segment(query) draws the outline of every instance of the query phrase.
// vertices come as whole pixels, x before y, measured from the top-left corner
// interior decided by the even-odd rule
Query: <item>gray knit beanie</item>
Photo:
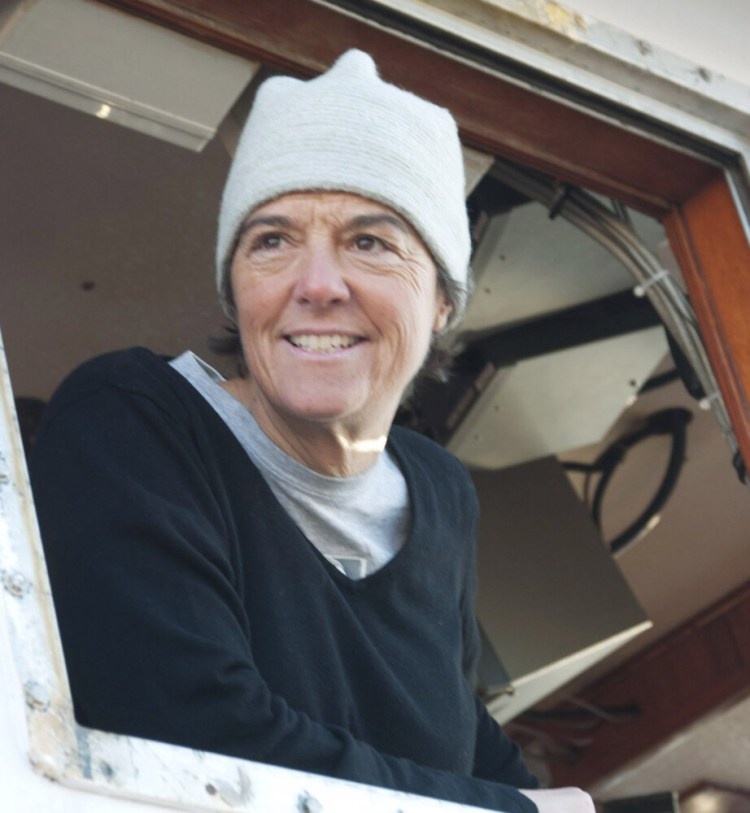
[[[456,125],[448,111],[380,79],[373,59],[362,51],[351,50],[342,55],[329,71],[309,81],[277,76],[263,82],[243,130],[227,181],[220,210],[216,263],[219,293],[225,308],[225,281],[229,273],[237,233],[247,215],[264,203],[290,192],[325,190],[349,192],[371,199],[400,213],[415,228],[439,266],[457,283],[458,301],[453,301],[452,325],[461,317],[466,304],[470,240],[464,193],[464,169]]]

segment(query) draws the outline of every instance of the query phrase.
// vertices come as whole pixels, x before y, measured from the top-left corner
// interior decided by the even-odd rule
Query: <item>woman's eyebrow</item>
[[[407,234],[409,233],[409,228],[405,222],[397,216],[384,213],[379,214],[363,215],[357,216],[348,221],[346,225],[350,228],[356,229],[367,228],[384,224],[392,225]]]
[[[291,228],[292,222],[288,217],[277,215],[270,215],[268,216],[260,216],[250,218],[243,223],[238,233],[238,239],[247,232],[254,228],[261,226],[268,226],[276,228]]]

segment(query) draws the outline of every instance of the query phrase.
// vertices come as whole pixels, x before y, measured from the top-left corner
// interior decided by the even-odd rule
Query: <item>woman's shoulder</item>
[[[424,474],[431,479],[450,480],[452,485],[463,484],[468,489],[474,491],[469,473],[463,463],[450,452],[428,437],[406,427],[393,426],[389,436],[389,448],[398,460],[401,467],[409,469],[418,474]]]
[[[452,463],[462,466],[460,462],[454,455],[432,439],[410,428],[395,424],[391,429],[388,440],[389,446],[410,451],[412,453],[434,460],[440,460],[446,462],[452,461]]]
[[[113,388],[150,395],[167,394],[182,378],[168,365],[168,358],[160,356],[143,347],[134,347],[128,349],[111,352],[97,356],[84,362],[65,377],[53,396],[51,403],[60,406],[73,400],[77,400],[100,390]]]
[[[185,420],[192,409],[200,409],[189,382],[169,365],[167,357],[160,356],[145,348],[136,347],[97,356],[83,363],[66,376],[53,395],[44,412],[42,428],[64,415],[75,416],[90,422],[93,414],[100,420],[114,424],[124,415],[145,409],[155,415],[169,416],[171,421],[183,414]]]
[[[133,347],[110,352],[88,359],[72,370],[64,379],[59,389],[107,384],[116,385],[140,384],[146,381],[152,376],[158,376],[168,365],[168,359],[158,355],[144,347]]]

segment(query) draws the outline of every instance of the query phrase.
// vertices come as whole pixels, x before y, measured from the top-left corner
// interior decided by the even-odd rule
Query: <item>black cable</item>
[[[586,505],[590,505],[590,494],[592,477],[600,471],[600,468],[595,464],[572,461],[562,461],[561,465],[566,470],[573,471],[584,474],[583,487],[583,498]]]
[[[634,703],[603,707],[594,709],[590,707],[567,708],[563,709],[557,708],[548,710],[528,709],[522,713],[522,718],[531,721],[551,723],[563,727],[576,727],[597,724],[603,721],[612,723],[625,722],[635,719],[642,714],[642,709]]]
[[[747,475],[748,473],[742,456],[739,450],[738,450],[733,457],[732,463],[739,478],[740,482],[744,484],[747,483]]]
[[[616,470],[623,460],[629,448],[657,433],[651,426],[650,420],[663,413],[656,413],[646,420],[646,424],[641,428],[615,440],[595,461],[594,466],[602,473],[596,488],[591,508],[592,517],[597,527],[601,529],[601,509],[605,492],[610,481]]]
[[[652,436],[668,434],[672,436],[672,445],[669,459],[663,479],[655,495],[641,514],[623,531],[608,544],[613,554],[621,551],[630,543],[639,537],[648,524],[662,509],[675,487],[684,462],[687,442],[687,425],[692,419],[692,414],[687,410],[679,408],[664,409],[648,417],[644,427],[620,438],[604,452],[596,462],[601,468],[602,474],[595,491],[592,506],[592,516],[597,526],[601,528],[601,510],[605,492],[616,469],[623,461],[628,450],[640,442]]]
[[[642,427],[617,439],[592,463],[569,461],[563,463],[564,469],[586,473],[585,497],[588,503],[589,482],[592,476],[598,473],[600,477],[596,487],[590,507],[592,518],[597,527],[601,530],[601,513],[605,494],[613,476],[625,457],[629,449],[650,437],[667,434],[672,438],[671,452],[664,476],[654,496],[641,514],[623,531],[608,544],[612,553],[617,553],[639,537],[648,524],[663,508],[675,487],[684,462],[687,442],[687,425],[692,419],[692,413],[679,407],[660,411],[649,416]]]
[[[589,473],[599,471],[599,467],[595,464],[572,461],[563,461],[562,466],[564,469],[583,473]]]
[[[656,375],[649,379],[643,384],[638,392],[639,395],[649,392],[678,380],[682,377],[680,371],[676,369],[673,369],[661,374]]]

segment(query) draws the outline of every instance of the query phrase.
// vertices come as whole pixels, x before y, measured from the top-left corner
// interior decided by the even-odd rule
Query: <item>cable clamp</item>
[[[699,408],[704,411],[708,411],[712,408],[712,404],[717,401],[721,400],[721,394],[715,390],[702,398],[698,403]]]
[[[565,183],[556,183],[556,187],[551,201],[548,208],[548,218],[553,221],[558,215],[566,202],[571,191],[570,185]]]
[[[671,277],[670,272],[666,269],[661,269],[644,282],[637,285],[633,290],[634,296],[641,298],[645,296],[649,288],[659,283],[663,279]]]

